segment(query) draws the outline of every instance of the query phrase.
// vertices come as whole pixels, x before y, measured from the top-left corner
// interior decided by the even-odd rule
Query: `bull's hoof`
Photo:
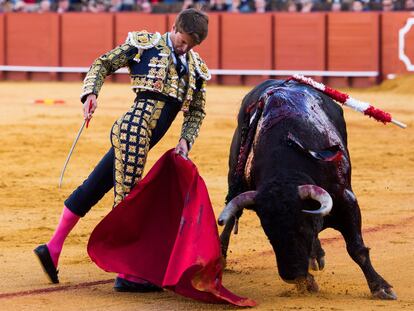
[[[320,271],[324,269],[325,265],[325,257],[321,257],[319,258],[310,258],[309,261],[309,269],[315,271]]]
[[[295,282],[294,282],[299,293],[315,293],[319,291],[319,287],[312,275],[309,275],[305,277],[300,277],[295,279]]]
[[[397,296],[395,292],[391,289],[393,288],[382,288],[372,293],[373,298],[377,299],[388,300],[397,300]]]

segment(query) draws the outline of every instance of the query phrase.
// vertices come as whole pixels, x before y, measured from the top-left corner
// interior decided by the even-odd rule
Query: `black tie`
[[[186,71],[186,69],[180,58],[177,54],[175,54],[177,63],[176,66],[177,71],[179,76],[180,77],[184,75]]]

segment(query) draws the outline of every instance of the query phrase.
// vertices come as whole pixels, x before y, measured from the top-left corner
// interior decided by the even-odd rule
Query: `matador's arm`
[[[125,67],[130,59],[136,58],[138,51],[137,47],[127,43],[125,43],[104,54],[96,59],[91,66],[84,80],[82,92],[80,98],[83,103],[86,99],[87,95],[92,94],[98,95],[106,77],[116,71],[120,68]]]
[[[189,106],[189,110],[184,112],[184,117],[181,135],[181,138],[184,138],[187,142],[190,150],[195,140],[199,133],[200,128],[203,120],[205,116],[206,90],[205,90],[207,82],[204,80],[200,79],[197,84],[202,84],[197,89]]]

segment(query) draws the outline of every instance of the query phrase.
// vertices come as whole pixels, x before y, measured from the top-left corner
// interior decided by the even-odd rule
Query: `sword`
[[[76,145],[85,126],[85,124],[87,129],[89,124],[90,119],[85,119],[80,128],[75,139],[69,152],[65,162],[60,176],[59,187],[60,189],[62,184],[64,173],[65,171],[72,154]],[[92,106],[92,99],[89,104],[88,111],[89,112]]]

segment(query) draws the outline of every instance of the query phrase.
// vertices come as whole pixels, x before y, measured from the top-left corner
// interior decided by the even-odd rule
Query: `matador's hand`
[[[175,149],[175,152],[180,155],[184,158],[187,159],[188,157],[188,151],[189,153],[187,142],[184,138],[181,138]]]
[[[84,118],[85,120],[89,120],[92,118],[92,114],[93,114],[97,107],[97,98],[95,94],[89,94],[86,99],[83,105],[83,110]]]

